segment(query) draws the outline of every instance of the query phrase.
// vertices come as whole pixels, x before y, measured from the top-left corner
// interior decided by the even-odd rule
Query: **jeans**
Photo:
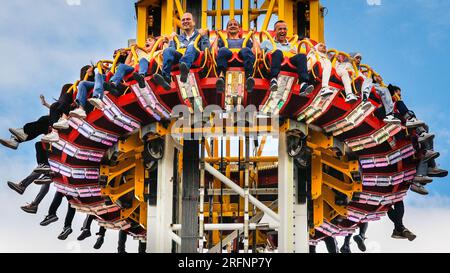
[[[119,231],[118,244],[118,252],[124,252],[126,249],[127,233],[125,231],[121,230]]]
[[[252,49],[246,48],[242,48],[239,53],[239,58],[243,60],[246,78],[251,77],[253,74],[253,67],[256,59],[255,56],[251,50]],[[217,58],[217,72],[219,76],[221,73],[225,73],[227,68],[228,68],[228,62],[232,57],[233,54],[231,50],[225,47],[223,47],[219,49],[219,50]]]
[[[298,76],[302,83],[303,82],[309,82],[309,78],[307,64],[307,59],[305,55],[303,54],[298,54],[291,58],[290,57],[290,61],[297,69]],[[270,79],[278,77],[279,74],[281,70],[281,65],[284,59],[284,56],[282,51],[280,50],[276,50],[272,53],[271,58],[272,56],[270,75]]]
[[[193,45],[189,45],[186,50],[185,54],[183,55],[176,50],[176,49],[172,47],[166,48],[163,52],[163,69],[162,74],[164,78],[169,79],[170,79],[171,75],[172,66],[181,62],[185,63],[189,69],[197,58],[198,58],[199,54],[199,53],[195,48]]]
[[[377,94],[381,97],[382,103],[385,109],[386,113],[386,115],[392,114],[392,113],[394,109],[394,104],[391,97],[390,92],[388,89],[389,88],[378,86],[380,85],[375,85],[375,87]]]
[[[115,75],[109,80],[116,85],[117,85],[122,81],[125,76],[129,74],[134,72],[135,68],[124,64],[120,64],[117,69]]]
[[[403,201],[401,201],[396,203],[390,208],[390,209],[387,214],[388,214],[389,219],[394,223],[395,229],[397,231],[403,231],[405,227],[404,226],[402,220],[403,220],[404,210],[404,205]]]
[[[67,105],[69,104],[63,102],[57,101],[50,106],[50,112],[49,110],[50,119],[49,124],[51,127],[54,123],[58,122],[62,115],[64,114],[68,115],[70,110],[70,105]]]
[[[139,74],[144,76],[147,75],[149,67],[149,61],[145,58],[141,58],[139,62]]]
[[[77,103],[83,107],[83,109],[86,105],[88,93],[92,88],[94,88],[93,97],[96,97],[102,99],[103,97],[104,91],[103,86],[106,76],[98,73],[95,76],[95,82],[85,81],[80,82],[78,87],[78,91],[76,99]]]

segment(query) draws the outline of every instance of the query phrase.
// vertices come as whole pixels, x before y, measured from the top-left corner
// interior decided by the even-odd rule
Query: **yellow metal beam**
[[[262,30],[268,30],[268,26],[271,19],[274,7],[277,0],[270,0],[269,7],[268,7],[266,16],[263,23],[261,31]]]
[[[201,26],[203,29],[207,29],[208,27],[207,22],[208,16],[207,11],[208,13],[208,0],[202,0],[202,17]]]
[[[249,1],[251,0],[243,0],[242,5],[243,12],[242,17],[242,27],[244,31],[248,31],[249,29],[249,21],[250,23],[249,16]]]
[[[147,7],[145,6],[138,6],[137,9],[137,43],[140,47],[144,47],[146,39],[147,39],[148,31],[148,16]]]
[[[176,7],[178,11],[180,18],[184,15],[184,11],[180,2],[180,0],[174,0],[175,2]]]
[[[217,11],[216,20],[216,30],[222,30],[222,0],[216,0],[216,13]]]
[[[235,2],[234,0],[230,0],[229,2],[230,18],[231,19],[235,19]]]

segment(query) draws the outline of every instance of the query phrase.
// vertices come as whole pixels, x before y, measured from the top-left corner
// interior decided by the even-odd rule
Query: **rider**
[[[247,92],[252,93],[255,82],[253,78],[253,67],[256,59],[255,54],[258,47],[256,39],[248,40],[246,46],[247,47],[242,47],[245,39],[238,36],[241,31],[241,27],[238,21],[232,18],[227,24],[227,39],[228,47],[225,46],[225,42],[220,38],[216,47],[219,48],[217,58],[217,74],[220,76],[216,83],[217,92],[223,92],[225,88],[225,74],[228,66],[228,62],[232,57],[233,52],[229,49],[240,49],[239,54],[239,58],[243,60],[245,70],[246,86]]]
[[[265,40],[261,45],[261,49],[267,53],[271,52],[271,56],[270,81],[270,89],[274,91],[278,90],[278,76],[281,70],[281,66],[284,58],[284,54],[289,53],[295,55],[288,60],[297,68],[299,79],[301,86],[300,92],[307,95],[313,91],[314,87],[310,82],[307,66],[307,60],[306,55],[298,53],[298,48],[296,44],[291,44],[287,39],[287,32],[288,30],[287,23],[281,20],[275,23],[274,27],[276,35],[274,40],[275,44],[275,49],[270,40]]]
[[[195,30],[195,22],[191,13],[184,13],[181,19],[183,33],[180,36],[173,32],[170,38],[170,43],[168,48],[163,51],[163,62],[162,75],[158,74],[153,75],[155,82],[166,90],[170,90],[171,86],[171,74],[172,66],[179,63],[180,77],[181,82],[186,83],[191,66],[198,57],[200,53],[196,49],[194,43],[199,35],[201,36],[200,43],[200,50],[203,51],[211,46],[208,37],[208,31],[203,29]],[[186,50],[184,54],[177,51],[177,47],[174,40],[177,36],[180,43],[180,48]]]

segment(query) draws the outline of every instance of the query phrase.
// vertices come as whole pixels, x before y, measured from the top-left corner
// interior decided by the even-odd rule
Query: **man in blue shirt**
[[[217,46],[218,50],[217,61],[217,74],[220,76],[216,83],[216,87],[218,92],[223,92],[225,88],[225,75],[228,65],[228,61],[232,58],[233,54],[230,49],[240,49],[239,53],[239,57],[243,62],[245,71],[246,85],[246,89],[250,94],[253,90],[255,82],[253,78],[253,69],[256,58],[254,52],[252,52],[252,47],[255,52],[257,45],[253,43],[254,39],[247,41],[246,47],[242,47],[245,39],[238,36],[241,30],[241,27],[238,21],[232,18],[227,24],[227,38],[228,48],[222,39],[219,39]]]
[[[191,13],[184,13],[181,19],[183,33],[180,35],[173,33],[170,38],[170,42],[169,47],[164,50],[163,55],[163,62],[162,75],[158,74],[154,74],[154,79],[157,84],[162,86],[167,90],[171,90],[171,74],[172,66],[179,63],[180,77],[181,82],[186,83],[191,66],[198,57],[199,53],[195,48],[194,42],[200,34],[201,38],[198,46],[202,52],[211,45],[207,36],[209,31],[203,29],[197,30],[195,28],[195,22]],[[177,46],[174,41],[175,36],[177,36],[180,43],[180,49],[186,49],[184,55],[177,51]]]
[[[261,49],[267,53],[268,52],[273,51],[271,54],[272,59],[271,62],[270,74],[269,78],[271,79],[270,87],[272,91],[278,90],[278,84],[277,79],[279,74],[281,70],[281,65],[284,59],[284,53],[294,54],[294,56],[290,58],[290,62],[296,67],[297,67],[299,80],[301,83],[301,88],[300,92],[307,95],[313,91],[314,87],[315,86],[311,85],[307,68],[307,57],[303,54],[298,54],[298,49],[296,45],[290,43],[287,39],[287,23],[281,20],[276,22],[274,26],[276,35],[275,40],[276,51],[274,51],[274,46],[269,40],[265,40],[261,45]]]

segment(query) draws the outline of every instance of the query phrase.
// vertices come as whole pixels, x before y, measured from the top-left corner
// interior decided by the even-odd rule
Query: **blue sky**
[[[49,99],[57,96],[62,85],[77,80],[80,66],[102,58],[110,58],[114,49],[126,46],[128,39],[135,37],[135,18],[134,1],[114,0],[23,0],[19,1],[3,1],[0,11],[0,57],[5,63],[0,69],[0,91],[4,94],[0,98],[0,137],[8,137],[8,128],[20,126],[48,112],[40,105],[38,96],[43,93]],[[402,87],[405,102],[422,119],[428,122],[432,131],[436,133],[436,149],[442,153],[438,161],[443,168],[449,169],[450,122],[449,97],[446,80],[450,79],[447,66],[450,62],[447,46],[450,41],[450,0],[348,0],[342,1],[322,0],[323,5],[329,9],[326,18],[326,40],[329,47],[345,51],[359,51],[363,54],[364,60],[384,76],[385,80]],[[25,251],[52,252],[91,251],[95,240],[91,238],[80,245],[75,239],[84,217],[78,215],[74,223],[74,233],[65,244],[55,239],[62,228],[62,219],[48,228],[40,228],[37,223],[43,219],[53,194],[49,193],[36,216],[24,214],[18,207],[34,197],[39,188],[32,185],[24,196],[18,196],[7,188],[6,181],[22,179],[35,165],[33,142],[22,145],[17,152],[0,148],[0,216],[8,218],[12,226],[0,227],[0,251],[19,252]],[[432,226],[424,225],[418,215],[434,215],[437,208],[441,213],[435,219],[442,219],[443,215],[450,215],[450,185],[447,178],[438,180],[427,187],[431,193],[426,199],[411,192],[406,200],[410,208],[407,212],[408,221],[423,234],[419,234],[419,250],[428,251],[426,239],[439,242],[440,238],[426,238]],[[389,235],[379,232],[374,235],[374,251],[407,251],[409,246],[405,242],[394,244],[385,238]],[[115,252],[116,235],[111,232],[110,238],[102,251]],[[373,225],[383,230],[389,230],[391,226],[387,219]],[[130,252],[137,249],[136,243],[129,240]],[[63,205],[58,214],[63,219],[66,209]],[[425,207],[432,207],[434,213],[426,213]]]

